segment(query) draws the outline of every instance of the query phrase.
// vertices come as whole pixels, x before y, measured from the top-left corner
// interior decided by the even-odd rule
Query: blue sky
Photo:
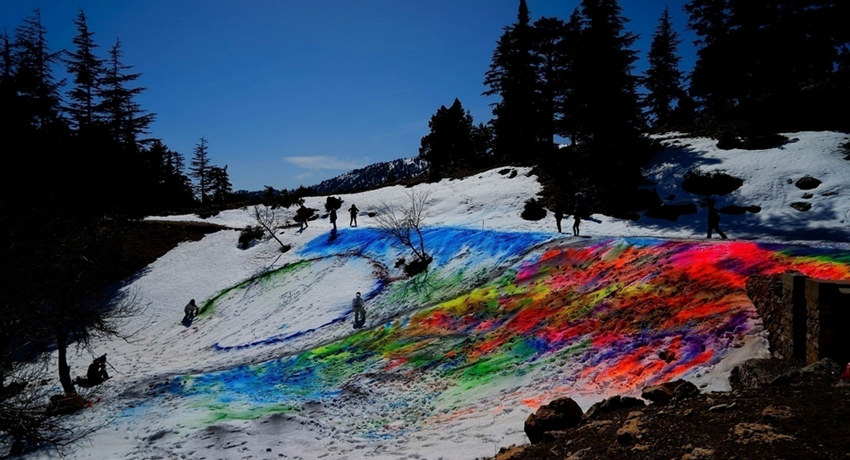
[[[121,40],[125,63],[141,74],[138,84],[147,88],[137,99],[144,109],[158,115],[151,134],[188,159],[202,136],[207,139],[213,164],[227,166],[234,189],[260,190],[265,184],[279,189],[310,185],[348,170],[377,162],[417,155],[421,138],[428,133],[428,121],[437,109],[458,97],[477,123],[490,120],[492,99],[482,96],[484,76],[503,28],[516,20],[518,0],[312,0],[308,1],[134,0],[62,0],[40,1],[0,0],[0,25],[11,34],[34,9],[39,7],[51,50],[71,49],[71,40],[76,33],[73,21],[79,8],[84,9],[100,55],[104,58],[117,37]],[[683,69],[689,70],[693,62],[693,33],[685,29],[686,18],[681,9],[685,1],[620,1],[630,30],[641,36],[635,47],[643,61],[652,35],[665,5],[669,6],[676,28],[684,40],[680,47]],[[579,0],[527,0],[532,20],[544,16],[567,19]]]

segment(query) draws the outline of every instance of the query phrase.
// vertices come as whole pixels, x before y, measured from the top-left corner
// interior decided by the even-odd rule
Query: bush
[[[248,248],[256,240],[262,238],[264,231],[261,226],[252,226],[248,225],[241,232],[238,239],[238,247],[243,250]]]
[[[428,255],[424,260],[422,259],[416,258],[412,261],[404,265],[404,271],[407,276],[411,277],[423,272],[428,266],[433,259]]]
[[[537,221],[541,220],[546,217],[547,212],[539,201],[533,198],[531,198],[525,202],[525,207],[521,214],[521,218],[525,220],[533,221]]]
[[[743,185],[743,180],[722,172],[717,171],[713,172],[704,172],[698,170],[692,170],[687,172],[682,183],[682,189],[694,193],[705,196],[716,195],[725,195],[735,190]]]
[[[653,218],[666,219],[672,221],[676,221],[681,215],[688,214],[693,214],[697,212],[697,206],[692,203],[682,204],[662,205],[648,209],[644,216]]]

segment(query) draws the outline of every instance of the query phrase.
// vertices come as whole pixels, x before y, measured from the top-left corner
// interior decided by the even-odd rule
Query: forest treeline
[[[616,0],[582,0],[569,18],[540,18],[532,22],[526,0],[520,0],[516,22],[505,27],[493,51],[491,65],[483,77],[483,94],[493,97],[492,120],[476,123],[458,100],[436,109],[418,153],[430,163],[429,181],[506,163],[536,166],[552,207],[570,208],[573,192],[584,191],[594,210],[623,216],[657,199],[640,190],[640,168],[654,153],[645,133],[674,130],[712,136],[732,146],[755,144],[777,132],[826,129],[850,131],[850,27],[850,2],[843,0],[692,0],[685,5],[689,24],[673,24],[668,10],[659,11],[643,76],[635,73],[635,39]],[[76,393],[66,355],[68,346],[88,344],[92,336],[119,332],[113,320],[134,311],[133,299],[111,297],[104,288],[126,276],[125,245],[118,222],[145,215],[170,212],[210,212],[250,197],[233,193],[226,167],[213,164],[207,139],[200,137],[189,162],[149,131],[156,115],[143,109],[136,98],[146,89],[136,85],[140,75],[125,62],[118,39],[103,53],[81,10],[73,20],[77,31],[71,50],[51,50],[37,9],[11,33],[0,34],[0,142],[4,163],[0,170],[0,236],[3,240],[0,278],[0,426],[0,443],[9,442],[8,452],[19,453],[44,443],[69,439],[45,411],[36,382],[47,374],[23,375],[20,362],[46,356],[45,351],[58,350],[58,377],[65,394]],[[680,69],[679,31],[687,25],[698,35],[694,69]],[[252,200],[287,206],[310,190],[277,190],[269,186]],[[67,81],[54,77],[64,67]]]
[[[430,132],[421,141],[420,155],[431,162],[431,179],[461,171],[508,162],[540,166],[536,171],[545,183],[550,206],[570,209],[573,192],[587,191],[595,210],[622,216],[652,204],[657,199],[636,187],[641,184],[640,167],[654,154],[645,132],[681,131],[718,138],[727,146],[763,145],[776,137],[774,133],[798,130],[850,130],[850,27],[850,2],[835,0],[776,0],[757,2],[742,0],[692,0],[685,5],[689,27],[697,34],[695,67],[688,72],[680,67],[679,47],[684,46],[676,29],[686,25],[673,23],[668,9],[661,10],[646,58],[648,68],[641,76],[633,69],[639,55],[632,49],[637,36],[627,29],[628,22],[616,0],[582,0],[568,19],[543,17],[532,22],[526,0],[520,0],[517,21],[503,29],[484,79],[485,95],[496,97],[491,121],[476,125],[459,100],[438,109],[429,122]],[[567,143],[567,147],[555,145],[555,138]]]

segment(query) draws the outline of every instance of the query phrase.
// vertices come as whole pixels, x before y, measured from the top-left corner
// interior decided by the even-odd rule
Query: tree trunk
[[[58,354],[58,365],[59,379],[65,393],[68,394],[76,394],[76,391],[70,375],[70,367],[67,362],[67,333],[62,325],[56,328],[56,334]]]

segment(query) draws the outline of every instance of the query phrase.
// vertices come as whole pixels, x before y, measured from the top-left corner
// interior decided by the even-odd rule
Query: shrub
[[[703,172],[697,169],[687,172],[682,183],[682,189],[694,193],[705,196],[716,195],[725,195],[735,190],[743,185],[743,180],[720,171],[710,172]]]
[[[547,212],[539,201],[533,198],[531,198],[525,202],[525,207],[521,214],[521,218],[525,220],[534,221],[538,221],[546,217]]]
[[[248,225],[240,233],[238,240],[238,247],[243,250],[248,248],[256,240],[262,238],[264,231],[261,226],[252,226]]]

